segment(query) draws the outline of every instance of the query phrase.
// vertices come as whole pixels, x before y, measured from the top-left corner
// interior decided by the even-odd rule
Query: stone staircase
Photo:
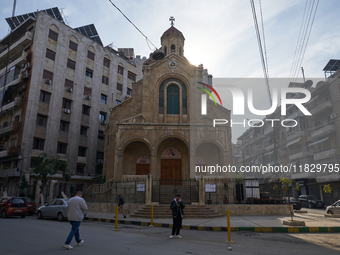
[[[210,207],[203,205],[204,206],[194,205],[186,205],[184,211],[184,217],[187,218],[197,219],[202,218],[210,218],[221,217],[224,216],[216,212]],[[170,204],[168,205],[154,205],[154,218],[172,218],[172,213],[170,209]],[[142,207],[142,208],[130,215],[130,217],[143,218],[151,218],[151,205],[146,205]]]

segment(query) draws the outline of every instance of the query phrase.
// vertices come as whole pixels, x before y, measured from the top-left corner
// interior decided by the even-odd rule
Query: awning
[[[329,139],[329,137],[327,137],[325,138],[320,140],[312,143],[308,145],[309,146],[307,147],[312,146],[325,141]]]
[[[272,152],[269,152],[263,155],[264,156],[270,155],[275,151],[270,151]]]
[[[298,138],[293,140],[287,143],[285,147],[288,147],[300,141],[301,137]]]

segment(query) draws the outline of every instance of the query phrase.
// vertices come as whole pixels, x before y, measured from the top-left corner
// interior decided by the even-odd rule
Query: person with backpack
[[[183,208],[184,210],[185,206],[181,198],[180,194],[177,194],[176,197],[171,203],[170,208],[172,211],[173,222],[172,233],[169,237],[171,239],[175,237],[180,239],[183,238],[179,235],[182,224],[182,220],[184,215]]]
[[[126,217],[126,213],[125,215],[124,206],[123,208],[125,201],[125,200],[123,196],[122,195],[118,195],[118,206],[121,210],[121,211],[123,215],[125,219]]]

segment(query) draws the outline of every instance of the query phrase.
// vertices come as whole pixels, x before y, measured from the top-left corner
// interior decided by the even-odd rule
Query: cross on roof
[[[169,21],[171,21],[171,26],[175,25],[174,24],[175,18],[172,16],[170,16]]]

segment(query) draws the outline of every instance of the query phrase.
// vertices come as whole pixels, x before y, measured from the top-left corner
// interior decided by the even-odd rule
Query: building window
[[[122,102],[120,100],[116,100],[116,105],[120,104]]]
[[[14,120],[15,122],[19,122],[20,120],[20,115],[15,115]]]
[[[179,87],[175,85],[169,85],[167,89],[167,114],[179,114]]]
[[[63,98],[63,107],[64,109],[68,109],[71,110],[71,107],[72,101],[65,98]]]
[[[104,131],[98,130],[98,139],[104,140],[105,138]]]
[[[103,65],[108,68],[110,67],[110,60],[106,58],[104,58]]]
[[[87,133],[88,127],[81,125],[80,132],[81,135],[87,136]]]
[[[48,37],[52,39],[53,40],[57,41],[58,39],[58,33],[50,29],[49,28],[49,33]]]
[[[124,71],[124,67],[120,66],[118,66],[118,73],[122,75],[123,75]]]
[[[94,60],[95,54],[95,53],[89,50],[88,49],[87,58],[88,58],[92,60]]]
[[[39,114],[37,116],[37,120],[36,125],[39,126],[46,127],[47,123],[47,118],[49,117]]]
[[[57,153],[64,154],[66,154],[67,149],[67,145],[66,143],[58,142],[57,151]]]
[[[109,78],[105,76],[102,76],[102,83],[108,85],[109,83]]]
[[[69,59],[67,59],[67,67],[73,70],[75,70],[76,62],[73,61]]]
[[[78,156],[83,157],[85,157],[86,156],[86,152],[87,148],[85,147],[79,146],[78,151]]]
[[[129,71],[128,74],[128,79],[135,81],[136,81],[136,74],[133,73]]]
[[[65,87],[72,88],[73,88],[73,83],[74,85],[73,81],[66,79],[65,80]]]
[[[84,89],[84,95],[87,96],[91,96],[92,90],[91,88],[85,86]]]
[[[86,68],[86,73],[84,74],[88,77],[92,78],[93,76],[93,70],[89,69],[90,68]]]
[[[83,115],[90,115],[90,107],[86,105],[83,105],[82,112]]]
[[[55,61],[55,59],[56,53],[53,51],[49,49],[46,49],[46,58],[50,59],[54,61]]]
[[[67,132],[69,131],[69,122],[61,120],[60,123],[60,131]]]
[[[102,121],[106,121],[106,115],[108,115],[104,112],[100,112],[99,117],[100,120]]]
[[[41,90],[40,97],[40,102],[47,103],[51,102],[50,101],[51,93]]]
[[[175,53],[175,45],[173,43],[171,46],[171,53]]]
[[[46,70],[44,70],[43,73],[43,79],[48,79],[52,81],[53,79],[53,72]]]
[[[77,48],[78,44],[70,40],[69,43],[69,48],[75,51],[77,51]]]
[[[101,94],[101,103],[106,104],[107,104],[107,96],[103,94]]]
[[[132,89],[128,88],[127,89],[127,95],[132,96]]]
[[[118,91],[122,91],[123,85],[124,84],[117,83],[117,89]]]
[[[84,174],[85,166],[84,164],[77,164],[77,167],[76,174],[80,174],[80,175]]]
[[[44,149],[44,143],[45,139],[38,138],[34,137],[33,148],[33,149],[42,150]]]

